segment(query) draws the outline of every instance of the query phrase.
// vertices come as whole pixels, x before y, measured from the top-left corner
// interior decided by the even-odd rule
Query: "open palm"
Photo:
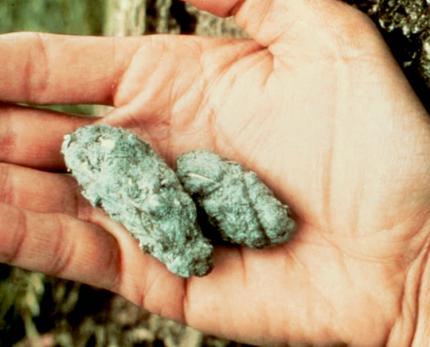
[[[253,343],[345,343],[362,346],[423,344],[418,329],[424,325],[430,303],[422,293],[429,284],[422,277],[428,272],[430,197],[429,179],[430,125],[426,114],[371,23],[354,9],[335,1],[246,1],[189,1],[222,16],[232,11],[252,38],[239,40],[167,36],[121,39],[76,38],[27,34],[3,36],[0,40],[0,53],[7,61],[0,68],[0,80],[15,78],[0,90],[0,98],[5,101],[112,103],[114,110],[97,121],[130,129],[154,146],[172,165],[178,154],[197,148],[208,148],[257,172],[282,200],[291,205],[299,224],[295,238],[287,244],[263,250],[240,248],[218,248],[215,253],[215,268],[207,277],[184,280],[168,272],[163,265],[140,251],[135,241],[119,226],[81,199],[76,185],[70,177],[41,170],[63,169],[59,149],[63,134],[92,121],[4,104],[0,118],[1,163],[0,254],[2,261],[108,288],[159,314],[182,321],[207,332]]]

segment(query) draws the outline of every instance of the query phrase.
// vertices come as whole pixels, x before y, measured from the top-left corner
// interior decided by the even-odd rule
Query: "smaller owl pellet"
[[[66,164],[82,188],[84,196],[95,206],[100,206],[111,217],[120,223],[139,241],[140,247],[164,263],[170,271],[183,277],[194,275],[202,276],[209,272],[212,266],[213,247],[202,234],[197,222],[196,206],[190,196],[185,192],[173,170],[156,154],[148,144],[142,141],[135,135],[124,130],[104,125],[96,125],[81,128],[65,137],[62,148]]]
[[[245,170],[240,164],[224,159],[210,151],[200,150],[184,154],[177,159],[177,174],[185,190],[192,195],[205,212],[210,222],[219,232],[222,239],[229,242],[255,248],[260,248],[281,243],[288,241],[295,229],[296,224],[289,214],[288,207],[275,198],[270,189],[258,178],[254,172]]]

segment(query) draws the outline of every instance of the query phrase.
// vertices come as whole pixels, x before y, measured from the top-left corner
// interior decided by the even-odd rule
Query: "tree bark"
[[[105,21],[103,30],[105,35],[110,36],[134,36],[144,34],[146,27],[145,25],[146,21],[146,0],[107,0],[105,10]]]

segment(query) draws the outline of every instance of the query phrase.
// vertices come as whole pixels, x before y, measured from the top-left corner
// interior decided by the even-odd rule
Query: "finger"
[[[32,212],[0,203],[0,262],[6,263],[34,271],[40,271],[51,275],[78,281],[110,289],[115,288],[119,277],[120,259],[120,253],[118,245],[114,237],[99,227],[95,225],[77,220],[69,216],[61,214],[46,214]]]
[[[91,103],[110,104],[115,87],[135,50],[139,47],[141,41],[137,38],[117,39],[113,38],[65,36],[48,34],[32,33],[16,33],[0,35],[0,55],[2,63],[0,67],[0,100],[16,102],[49,103]]]
[[[53,170],[64,169],[64,164],[60,150],[64,135],[73,131],[77,128],[94,122],[94,118],[75,117],[53,112],[9,105],[0,105],[0,162],[13,163],[36,168],[53,169]]]
[[[216,56],[216,54],[205,54],[213,51],[214,47],[223,46],[218,43],[225,40],[215,40],[186,36],[149,36],[134,38],[108,38],[82,37],[27,33],[0,35],[0,55],[2,62],[0,69],[0,93],[0,100],[18,102],[25,101],[35,103],[88,103],[121,104],[132,99],[139,91],[148,90],[154,93],[160,91],[169,92],[169,85],[173,85],[178,77],[184,78],[188,71],[185,66],[192,70],[187,80],[195,80],[194,71],[199,69],[202,56]],[[146,83],[134,78],[130,84],[130,79],[134,74],[143,77]],[[218,58],[224,59],[222,49],[218,49]],[[218,61],[214,66],[219,69],[224,62]],[[234,53],[238,56],[240,47]],[[227,59],[233,55],[227,52]],[[180,76],[170,74],[180,72]]]
[[[84,199],[80,193],[80,189],[76,181],[69,175],[49,173],[9,164],[0,163],[0,203],[5,203],[20,208],[36,212],[47,213],[60,213],[69,215],[83,220],[87,220],[91,212],[91,205]]]

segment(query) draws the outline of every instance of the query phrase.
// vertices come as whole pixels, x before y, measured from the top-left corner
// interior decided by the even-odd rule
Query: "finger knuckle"
[[[31,46],[29,51],[24,70],[25,72],[24,89],[28,100],[44,103],[46,100],[47,93],[46,92],[49,86],[49,52],[45,34],[39,33],[24,33],[24,39],[28,40]]]
[[[110,241],[113,243],[113,246],[109,248],[109,250],[105,268],[107,269],[104,276],[104,280],[107,283],[103,286],[107,289],[114,292],[120,292],[123,280],[122,277],[122,260],[119,248],[116,240],[112,236]]]
[[[3,109],[0,115],[0,161],[5,161],[11,159],[15,151],[17,140],[17,135],[12,126],[12,121],[11,117],[9,113],[6,109]]]
[[[25,214],[18,210],[6,205],[0,206],[0,255],[1,261],[13,265],[17,263],[25,243],[27,230]]]
[[[14,201],[13,187],[11,177],[11,170],[9,165],[2,163],[0,163],[0,202],[6,203],[12,205]]]
[[[56,218],[57,229],[55,235],[56,239],[54,245],[52,254],[52,258],[50,261],[49,269],[48,273],[53,276],[60,277],[67,272],[67,270],[73,259],[74,251],[73,243],[67,242],[63,242],[66,236],[67,230],[67,221],[65,221],[66,216],[58,215]]]

